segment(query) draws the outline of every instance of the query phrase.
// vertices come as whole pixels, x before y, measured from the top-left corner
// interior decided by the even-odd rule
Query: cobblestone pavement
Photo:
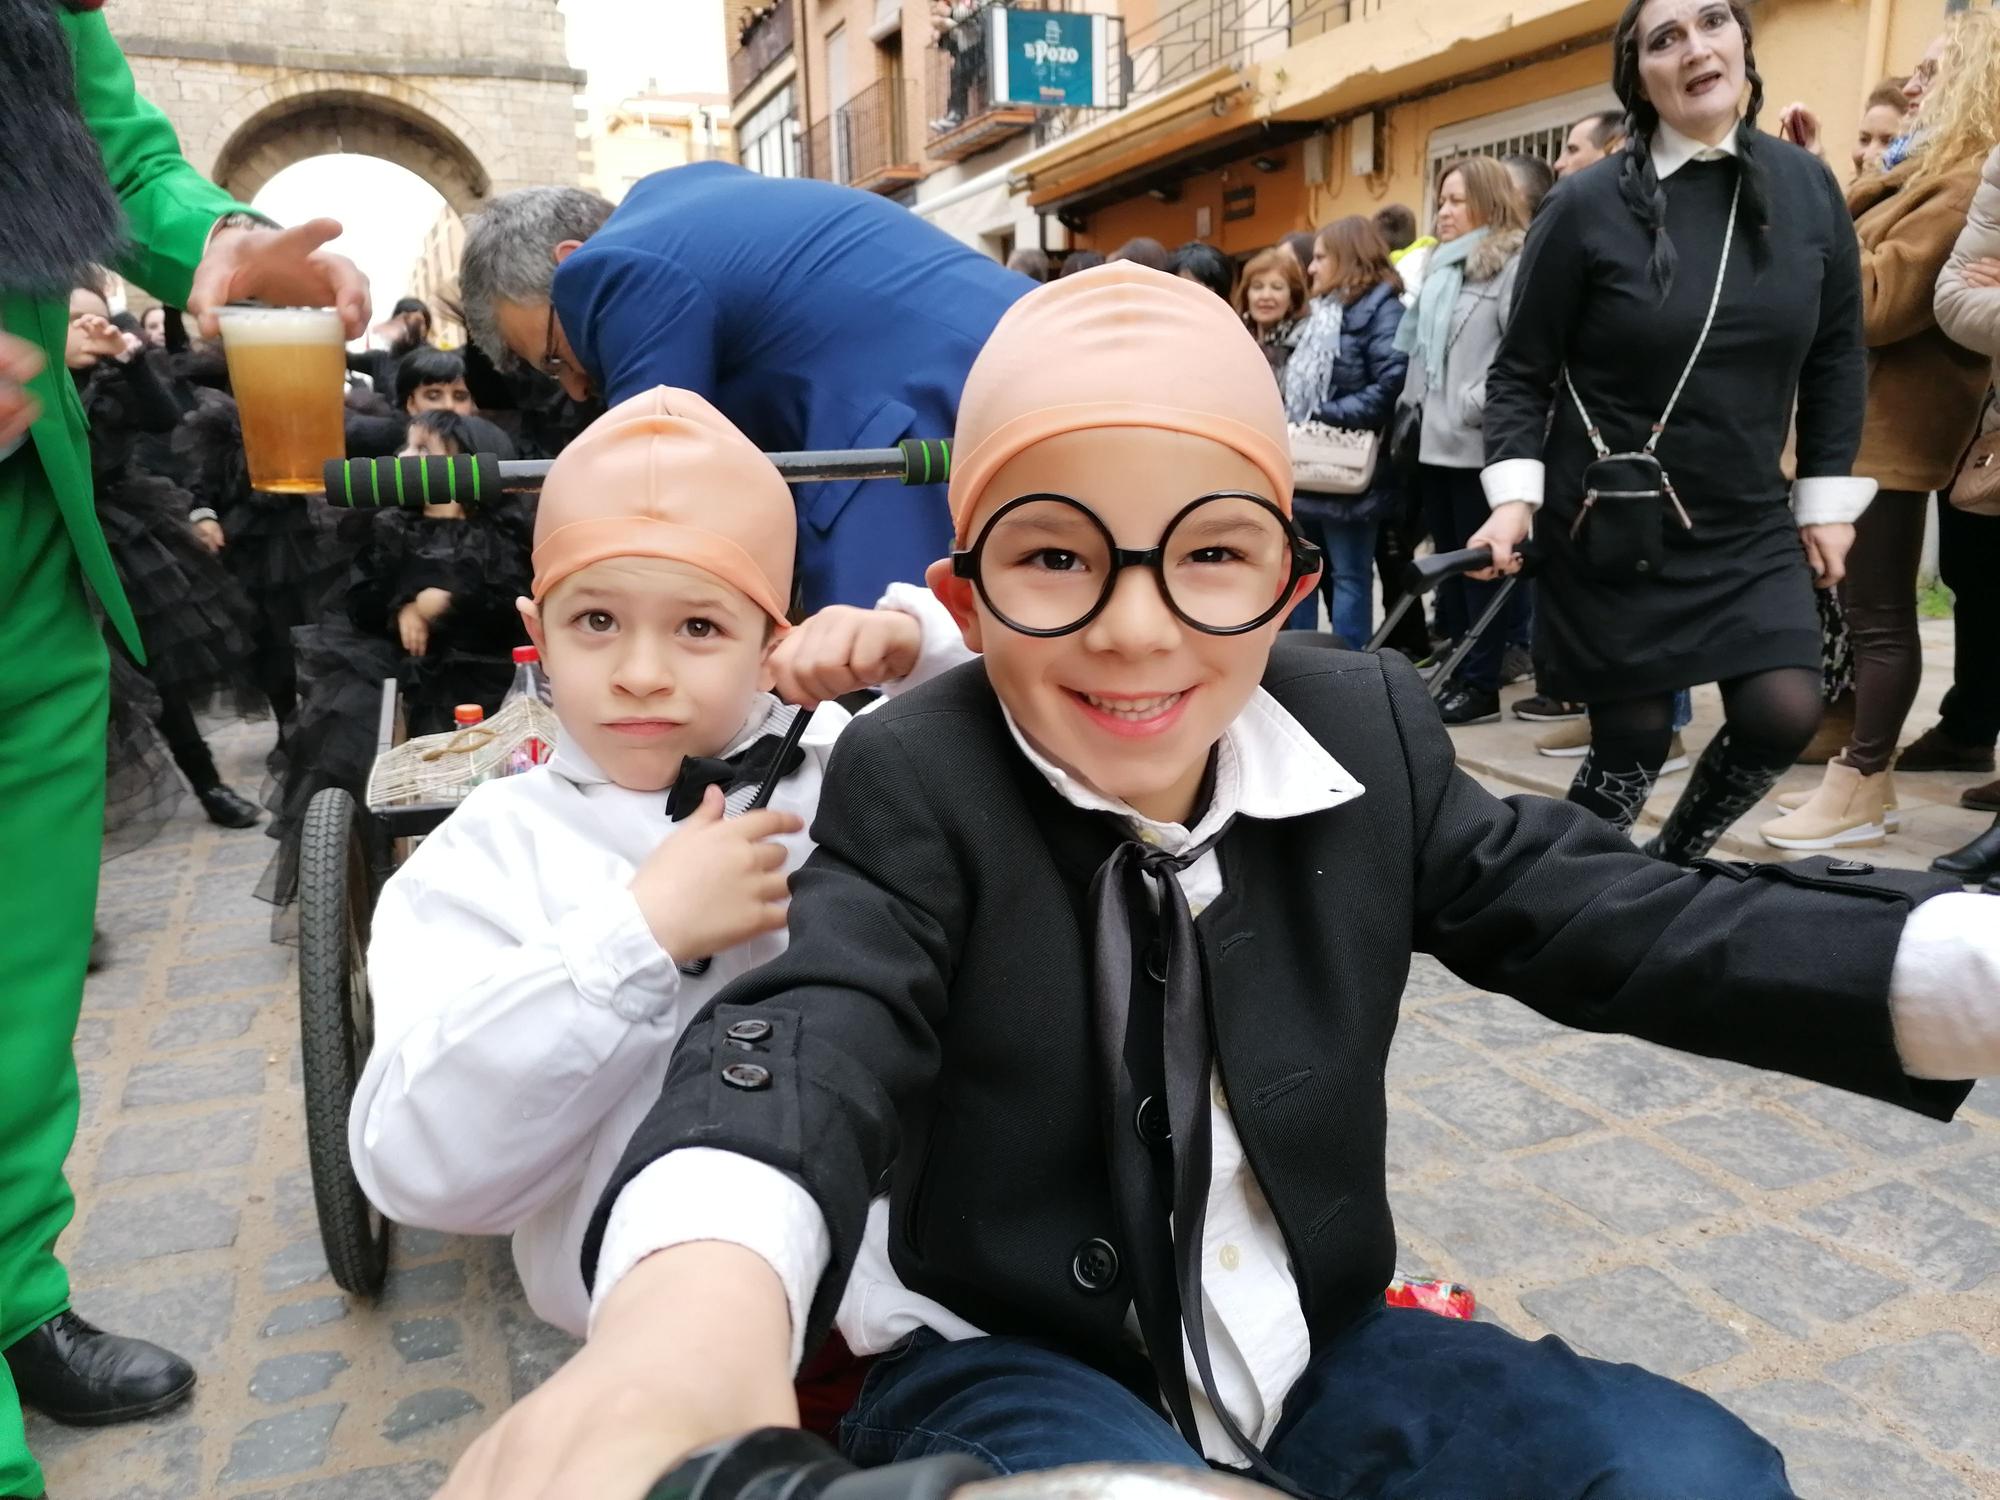
[[[1418,960],[1391,1065],[1391,1165],[1404,1268],[1465,1279],[1489,1316],[1520,1333],[1556,1332],[1591,1354],[1643,1362],[1718,1395],[1786,1450],[1799,1491],[1812,1500],[1950,1500],[2000,1495],[2000,1086],[1984,1085],[1958,1123],[1941,1126],[1824,1089],[1558,1028]],[[399,1235],[388,1293],[374,1306],[340,1295],[323,1272],[304,1164],[292,951],[267,942],[268,911],[248,894],[272,846],[259,834],[217,830],[186,809],[158,842],[107,867],[101,919],[120,944],[115,966],[91,982],[78,1042],[86,1112],[72,1167],[80,1215],[64,1244],[82,1311],[116,1329],[158,1338],[194,1358],[203,1381],[191,1406],[165,1422],[85,1434],[33,1423],[54,1500],[420,1500],[490,1418],[550,1374],[572,1346],[527,1314],[503,1244],[408,1231]],[[224,765],[247,792],[268,733],[250,725],[216,737]]]

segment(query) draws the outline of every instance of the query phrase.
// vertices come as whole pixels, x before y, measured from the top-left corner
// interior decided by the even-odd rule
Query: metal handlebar
[[[986,1463],[964,1454],[946,1454],[857,1470],[821,1439],[794,1429],[762,1429],[693,1454],[655,1484],[646,1500],[1261,1500],[1270,1500],[1270,1490],[1229,1474],[1157,1464],[1086,1464],[998,1477]]]
[[[502,461],[487,453],[456,456],[329,460],[323,468],[324,489],[329,503],[355,508],[408,507],[456,502],[476,506],[503,494],[539,491],[553,464],[548,460]],[[787,483],[893,479],[910,486],[947,482],[952,465],[949,439],[904,439],[896,448],[773,453],[768,456]]]

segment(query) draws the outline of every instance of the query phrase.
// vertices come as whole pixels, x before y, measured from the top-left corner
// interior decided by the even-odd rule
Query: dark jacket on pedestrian
[[[1377,657],[1280,640],[1263,685],[1367,792],[1332,810],[1289,819],[1237,818],[1217,846],[1227,885],[1194,922],[1213,1028],[1216,1075],[1286,1245],[1315,1349],[1380,1302],[1396,1256],[1384,1167],[1384,1068],[1413,951],[1429,952],[1472,985],[1521,999],[1557,1022],[1806,1077],[1947,1119],[1971,1086],[1906,1077],[1891,1032],[1889,976],[1912,903],[1957,886],[1939,875],[1828,864],[1671,866],[1647,858],[1581,807],[1537,796],[1495,800],[1464,772],[1414,669],[1392,654]],[[825,1213],[833,1253],[803,1332],[808,1351],[826,1335],[854,1264],[871,1198],[890,1185],[889,1255],[904,1284],[990,1333],[1041,1340],[1145,1389],[1150,1379],[1125,1323],[1149,1246],[1122,1242],[1094,1020],[1116,997],[1093,995],[1092,880],[1130,832],[1064,800],[1018,749],[982,665],[943,676],[856,723],[832,761],[814,832],[819,848],[795,878],[791,948],[734,984],[686,1027],[662,1093],[607,1187],[582,1249],[582,1272],[591,1280],[611,1208],[630,1179],[666,1153],[697,1145],[754,1156],[800,1183]],[[1134,979],[1133,1003],[1161,1004],[1149,972]]]
[[[1975,432],[1990,379],[1989,359],[1954,342],[1939,325],[1934,306],[1937,285],[1968,216],[1981,175],[1977,161],[1910,185],[1922,158],[1854,183],[1846,196],[1861,248],[1863,323],[1868,356],[1868,403],[1854,473],[1877,480],[1884,489],[1922,493],[1948,487]]]
[[[1339,348],[1324,397],[1313,418],[1330,426],[1376,432],[1385,436],[1406,376],[1409,357],[1395,347],[1396,334],[1405,310],[1399,296],[1385,283],[1379,283],[1343,310]],[[1394,510],[1398,489],[1394,468],[1382,455],[1369,490],[1357,495],[1320,495],[1300,490],[1295,496],[1295,509],[1302,514],[1351,523],[1379,522]]]

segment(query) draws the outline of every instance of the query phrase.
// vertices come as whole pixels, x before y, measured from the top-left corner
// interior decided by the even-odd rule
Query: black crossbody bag
[[[1570,528],[1570,537],[1584,572],[1606,582],[1654,575],[1664,562],[1666,517],[1670,509],[1686,532],[1693,533],[1693,523],[1655,449],[1708,340],[1719,305],[1733,241],[1741,190],[1740,178],[1732,201],[1714,290],[1696,346],[1664,410],[1641,449],[1613,453],[1588,412],[1566,368],[1563,376],[1597,457],[1584,471],[1582,504]]]

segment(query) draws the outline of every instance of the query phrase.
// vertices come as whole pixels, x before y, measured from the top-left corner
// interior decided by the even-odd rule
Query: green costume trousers
[[[80,1011],[98,883],[105,771],[104,738],[108,701],[108,653],[87,601],[71,540],[39,464],[29,452],[0,461],[0,878],[6,893],[6,915],[0,923],[0,1348],[9,1345],[68,1307],[71,1288],[54,1248],[75,1207],[63,1170],[77,1127],[79,1096],[72,1046]],[[0,1495],[38,1495],[43,1487],[39,1468],[28,1451],[16,1392],[0,1364]]]

